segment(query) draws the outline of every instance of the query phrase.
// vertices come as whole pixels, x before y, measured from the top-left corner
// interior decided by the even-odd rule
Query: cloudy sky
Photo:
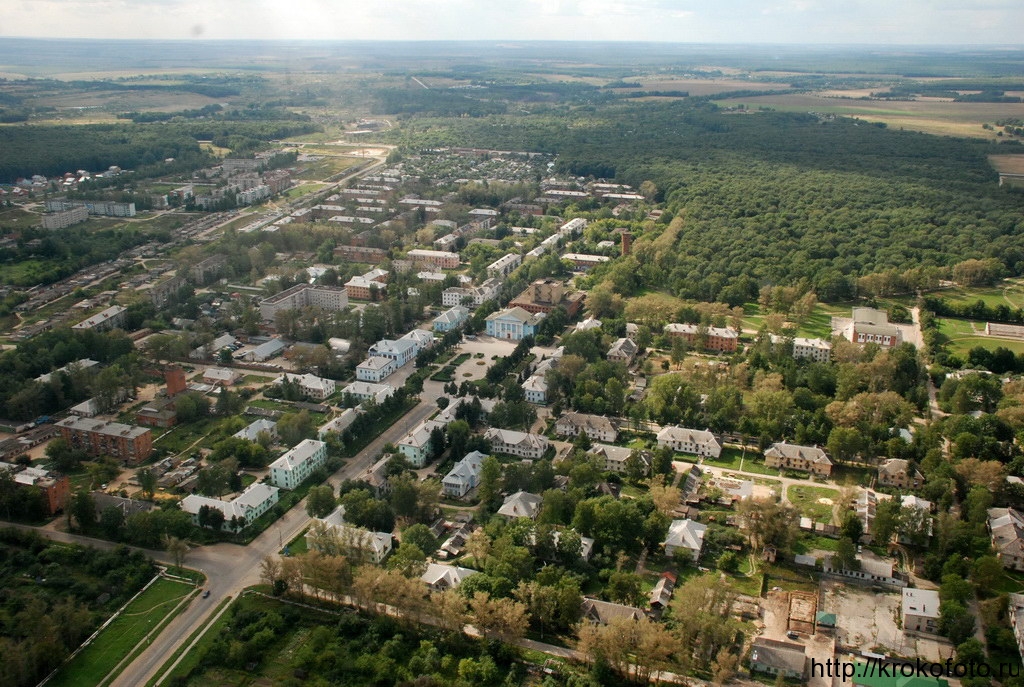
[[[0,0],[0,36],[40,37],[210,39],[342,39],[457,40],[461,39],[612,40],[717,43],[921,44],[1022,44],[1021,29],[1024,25],[1024,0]]]

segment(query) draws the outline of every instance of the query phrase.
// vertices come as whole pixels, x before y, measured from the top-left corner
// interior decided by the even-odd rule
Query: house
[[[739,333],[734,329],[727,327],[723,328],[692,324],[671,323],[664,326],[664,332],[671,337],[683,338],[690,345],[702,347],[707,350],[722,352],[736,352],[738,345]]]
[[[855,570],[847,570],[838,566],[835,557],[831,555],[825,557],[823,563],[823,569],[826,574],[842,577],[847,580],[896,589],[900,589],[908,586],[908,579],[906,574],[896,570],[890,560],[881,559],[869,550],[865,549],[862,553],[855,555],[860,567]]]
[[[1005,568],[1017,571],[1024,571],[1024,514],[1012,508],[989,508],[988,513],[988,524],[991,536],[992,545],[997,557]]]
[[[672,596],[677,578],[673,573],[664,571],[650,594],[650,606],[652,610],[662,610],[667,607]]]
[[[630,457],[635,454],[640,462],[640,466],[644,475],[649,473],[652,461],[652,457],[649,451],[632,449],[627,447],[623,447],[604,444],[595,444],[588,450],[588,454],[598,457],[602,462],[602,470],[625,474]]]
[[[911,475],[910,462],[905,459],[886,459],[878,468],[878,484],[899,489],[915,489],[921,486],[924,481],[923,475],[918,470],[914,469]]]
[[[566,412],[555,423],[555,432],[560,436],[574,437],[582,433],[586,434],[592,441],[613,442],[617,440],[619,432],[615,424],[606,417],[576,412]]]
[[[359,416],[365,412],[360,407],[345,409],[340,415],[321,426],[318,431],[318,436],[319,440],[324,441],[326,436],[331,433],[341,434],[352,425]]]
[[[938,591],[913,588],[902,589],[902,626],[905,632],[908,631],[931,634],[938,634],[940,601]]]
[[[215,386],[225,387],[234,385],[242,376],[238,371],[230,369],[213,367],[206,370],[203,375],[203,383]]]
[[[448,332],[461,326],[469,319],[469,309],[461,305],[456,305],[433,319],[433,329],[437,332]]]
[[[479,571],[445,564],[430,563],[420,578],[431,591],[440,593],[457,587],[465,580]]]
[[[235,433],[233,437],[247,440],[253,442],[257,442],[261,432],[266,432],[273,440],[277,440],[276,422],[270,419],[264,418],[259,418],[251,423],[245,428]]]
[[[805,679],[807,672],[807,658],[804,646],[800,644],[769,639],[762,637],[756,637],[753,642],[750,655],[750,670],[776,676],[782,674],[785,678]]]
[[[279,385],[285,382],[296,384],[303,395],[319,400],[323,400],[335,393],[337,384],[334,380],[323,378],[310,374],[297,375],[290,373],[285,373],[275,380],[272,384]]]
[[[639,346],[631,338],[620,338],[614,342],[607,352],[606,358],[610,361],[623,363],[628,366],[632,363],[639,350]]]
[[[722,446],[713,434],[706,430],[702,431],[677,426],[663,427],[657,435],[658,447],[667,447],[676,452],[705,457],[718,458],[721,454]]]
[[[578,323],[575,327],[575,331],[578,332],[594,330],[600,330],[602,326],[601,321],[593,317],[590,317]]]
[[[541,496],[524,491],[520,491],[507,497],[503,504],[496,513],[508,519],[512,519],[524,517],[535,519],[540,510],[543,500]]]
[[[325,463],[327,455],[326,444],[320,441],[309,439],[304,440],[270,464],[270,482],[277,487],[287,489],[294,489],[311,476],[314,471]]]
[[[474,451],[461,458],[442,480],[443,493],[450,498],[461,498],[478,485],[482,463],[486,455],[478,451]]]
[[[536,313],[532,314],[519,307],[513,307],[489,315],[486,319],[486,333],[490,336],[497,338],[517,341],[535,335],[541,321],[545,317],[544,313]]]
[[[789,444],[785,442],[777,442],[764,451],[765,461],[766,466],[772,468],[795,470],[828,477],[832,469],[832,462],[823,450],[817,447],[812,447]]]
[[[490,442],[493,453],[509,455],[532,459],[540,459],[548,449],[549,443],[546,437],[540,435],[496,428],[489,428],[485,433],[484,438]]]
[[[62,436],[72,447],[84,449],[90,456],[109,455],[124,463],[137,464],[145,460],[151,453],[153,440],[151,431],[145,428],[91,418],[84,418],[71,416],[55,423]]]
[[[670,557],[674,556],[677,550],[683,550],[687,551],[695,564],[699,559],[707,526],[688,518],[681,520],[674,520],[671,524],[664,543],[666,555]]]
[[[380,405],[389,397],[394,393],[394,388],[386,384],[378,384],[356,381],[342,389],[342,397],[353,397],[357,402],[362,403],[372,400],[375,404]]]
[[[379,383],[392,374],[398,369],[394,359],[381,356],[371,356],[358,365],[356,369],[356,376],[357,380],[373,383]]]
[[[642,620],[645,616],[644,611],[635,607],[588,598],[584,598],[581,605],[581,612],[582,620],[597,625],[607,625],[613,620],[619,618],[626,618],[637,621]]]
[[[428,420],[419,424],[408,433],[398,444],[399,451],[414,468],[421,468],[426,465],[433,449],[431,438],[432,431],[438,428],[444,430],[445,424]]]
[[[193,524],[199,526],[200,522],[199,514],[204,506],[220,511],[225,517],[221,526],[222,531],[236,532],[251,524],[277,503],[279,494],[278,487],[259,482],[254,482],[233,500],[228,501],[192,494],[185,497],[180,503],[180,508],[191,515]]]

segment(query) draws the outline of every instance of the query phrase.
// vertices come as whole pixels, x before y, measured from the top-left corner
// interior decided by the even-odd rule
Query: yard
[[[833,515],[833,503],[839,496],[839,491],[830,488],[808,485],[791,485],[787,491],[787,497],[803,516],[811,517],[814,521],[831,523]]]
[[[106,684],[111,673],[136,650],[140,648],[148,634],[161,627],[180,611],[178,604],[197,589],[192,585],[168,579],[160,578],[123,609],[121,615],[99,634],[94,641],[73,659],[64,665],[48,684],[57,687],[93,687]]]

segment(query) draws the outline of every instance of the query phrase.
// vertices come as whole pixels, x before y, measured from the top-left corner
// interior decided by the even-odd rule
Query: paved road
[[[170,656],[190,635],[205,624],[220,601],[227,596],[237,596],[246,587],[260,582],[260,563],[267,557],[278,552],[282,545],[299,535],[309,522],[304,499],[246,547],[225,543],[195,548],[187,554],[185,566],[203,571],[208,580],[205,588],[211,592],[209,598],[198,597],[161,632],[143,652],[111,683],[112,687],[136,687],[150,680]],[[400,420],[386,430],[330,478],[330,483],[336,485],[345,480],[357,478],[376,460],[385,444],[396,443],[413,426],[437,410],[436,403],[424,399]],[[109,549],[119,545],[107,541],[56,531],[13,525],[25,529],[31,529],[52,540]],[[173,562],[167,552],[139,549],[158,562],[169,564]]]

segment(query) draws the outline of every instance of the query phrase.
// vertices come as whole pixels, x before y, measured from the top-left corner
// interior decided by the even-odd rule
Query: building
[[[379,383],[396,371],[397,367],[396,363],[393,359],[379,356],[371,356],[358,365],[356,369],[356,376],[357,380],[374,383]]]
[[[775,676],[782,675],[787,678],[804,680],[807,675],[807,658],[804,646],[800,644],[769,639],[764,637],[756,637],[753,642],[750,655],[750,670]]]
[[[88,208],[82,207],[74,207],[70,209],[51,213],[44,214],[42,218],[42,225],[44,229],[53,230],[62,229],[87,221],[89,214]]]
[[[624,474],[627,470],[627,462],[634,453],[639,461],[640,467],[644,475],[649,474],[652,456],[648,451],[604,444],[595,444],[588,450],[588,454],[598,457],[602,462],[602,470]]]
[[[110,201],[47,199],[44,204],[46,212],[58,212],[70,210],[76,208],[85,208],[89,215],[96,215],[120,217],[133,217],[137,214],[134,202],[124,203]]]
[[[577,437],[581,432],[586,434],[592,441],[615,442],[619,434],[617,426],[606,417],[574,412],[566,412],[561,415],[555,425],[555,432],[560,436]]]
[[[602,326],[602,322],[594,317],[588,317],[588,318],[576,324],[575,329],[576,332],[595,330],[600,330]]]
[[[334,433],[340,435],[351,426],[359,416],[365,413],[360,407],[346,408],[340,415],[321,426],[318,430],[318,439],[324,441],[328,434]]]
[[[91,330],[99,332],[107,331],[116,328],[122,327],[125,321],[125,314],[127,309],[121,306],[112,306],[72,326],[72,329],[83,330]]]
[[[721,454],[722,446],[713,433],[707,430],[697,430],[675,426],[661,428],[657,436],[658,446],[671,448],[674,452],[713,458],[718,458]]]
[[[276,422],[267,418],[259,418],[251,423],[245,428],[235,433],[233,437],[247,440],[253,442],[257,442],[261,433],[266,432],[273,440],[277,440]]]
[[[352,397],[359,403],[363,403],[371,400],[377,405],[381,404],[394,393],[394,388],[386,384],[376,384],[357,381],[345,387],[341,392],[343,397]]]
[[[535,460],[541,458],[548,449],[549,443],[546,437],[540,435],[496,428],[489,428],[485,433],[484,438],[490,442],[493,453],[516,456]]]
[[[669,336],[683,338],[690,346],[700,347],[706,350],[721,352],[736,352],[738,345],[739,333],[734,329],[727,327],[723,328],[692,324],[671,323],[664,326],[664,332]]]
[[[581,309],[586,295],[581,292],[569,292],[564,283],[556,279],[549,279],[536,280],[508,304],[512,309],[517,307],[534,314],[549,313],[557,307],[562,306],[570,319],[574,318]]]
[[[70,495],[70,482],[67,476],[58,476],[44,469],[32,466],[24,467],[8,463],[0,463],[0,472],[7,472],[11,474],[14,484],[18,487],[34,487],[41,492],[48,515],[53,515],[62,510],[66,504]]]
[[[543,313],[532,314],[520,307],[513,307],[508,309],[493,313],[486,318],[486,333],[496,338],[517,341],[527,337],[535,336],[541,321],[544,317]]]
[[[420,579],[426,584],[430,591],[440,593],[456,588],[467,578],[477,573],[479,571],[445,564],[430,563]]]
[[[931,634],[938,634],[940,601],[938,591],[913,588],[902,589],[902,626],[904,631]]]
[[[546,373],[550,366],[542,372],[534,372],[522,385],[526,401],[533,404],[542,405],[546,404],[547,400],[548,385],[546,377]]]
[[[174,426],[177,421],[177,413],[174,398],[158,397],[147,402],[136,413],[136,421],[139,425],[151,427],[166,428]]]
[[[924,483],[923,475],[918,470],[914,469],[911,475],[910,462],[904,459],[887,459],[878,467],[878,484],[899,489],[916,489]]]
[[[860,344],[875,343],[884,348],[890,348],[902,344],[902,331],[900,327],[889,323],[887,313],[871,308],[853,308],[852,313],[852,321],[842,332],[843,336],[852,342]]]
[[[613,343],[606,355],[607,360],[626,364],[631,365],[639,350],[638,346],[631,338],[620,338]]]
[[[688,518],[681,520],[674,520],[671,524],[664,543],[666,555],[672,557],[679,551],[687,551],[695,564],[699,559],[707,526]]]
[[[445,424],[428,420],[419,424],[408,433],[398,444],[399,451],[414,468],[421,468],[426,465],[431,455],[433,448],[431,437],[433,430],[439,428],[443,429]]]
[[[442,480],[442,487],[444,495],[451,498],[462,498],[471,490],[478,486],[480,473],[483,460],[488,456],[478,451],[473,451],[465,456],[456,464]]]
[[[260,311],[262,319],[266,322],[275,322],[277,313],[286,310],[296,310],[308,307],[314,307],[333,312],[344,310],[349,304],[349,294],[345,288],[324,285],[298,284],[260,302]]]
[[[372,264],[378,264],[387,258],[387,252],[383,249],[365,246],[348,245],[335,247],[333,253],[335,258],[338,258],[353,262]]]
[[[237,371],[230,368],[208,368],[203,374],[203,379],[204,383],[216,386],[226,387],[234,385],[243,376]]]
[[[288,348],[282,339],[274,338],[259,345],[251,351],[248,352],[242,356],[254,362],[263,362],[274,358],[278,356]]]
[[[152,434],[149,429],[91,418],[69,417],[55,423],[61,435],[71,446],[85,450],[91,456],[108,455],[124,463],[137,464],[147,459],[152,450]]]
[[[449,307],[468,303],[477,308],[486,301],[497,299],[502,282],[497,278],[489,278],[478,286],[469,288],[459,287],[451,287],[442,291],[442,305]]]
[[[261,482],[254,482],[233,500],[228,501],[192,494],[185,497],[180,503],[180,508],[191,515],[193,524],[200,526],[200,511],[205,507],[220,511],[224,517],[221,530],[231,532],[238,532],[254,522],[278,502],[279,494],[278,488]]]
[[[469,319],[469,310],[465,307],[461,305],[456,305],[433,319],[433,328],[435,332],[446,332],[457,328],[463,325]]]
[[[352,277],[345,285],[344,287],[349,297],[353,299],[371,301],[379,299],[386,292],[387,284],[358,275]]]
[[[800,471],[827,477],[831,474],[832,462],[823,450],[817,447],[812,447],[789,444],[785,442],[780,442],[774,444],[764,451],[766,467]]]
[[[611,260],[608,256],[601,255],[574,253],[566,253],[561,256],[561,260],[567,260],[573,263],[576,268],[583,271],[586,271],[596,266]]]
[[[989,508],[988,513],[988,524],[991,536],[992,545],[997,557],[1005,568],[1017,571],[1024,571],[1024,514],[1012,508]]]
[[[460,263],[458,254],[446,251],[442,251],[418,249],[414,249],[407,252],[406,258],[418,266],[423,266],[438,269],[457,269]]]
[[[311,476],[316,469],[320,467],[326,462],[327,452],[325,442],[309,439],[304,440],[270,464],[270,482],[276,487],[286,489],[294,489]]]
[[[588,598],[584,598],[581,605],[581,614],[582,620],[595,625],[607,625],[613,620],[619,618],[626,618],[636,621],[641,621],[645,617],[644,610],[630,606]]]
[[[512,519],[524,517],[526,518],[535,519],[539,513],[543,500],[541,496],[523,491],[519,491],[506,498],[502,506],[498,509],[497,513],[502,516],[508,519]]]
[[[659,611],[667,608],[672,596],[677,579],[673,573],[664,571],[654,587],[649,597],[650,607],[652,611]]]
[[[522,264],[522,256],[514,253],[509,253],[490,264],[487,268],[487,273],[489,277],[506,277],[520,265]]]
[[[823,571],[828,574],[840,577],[850,581],[896,589],[901,589],[908,586],[908,576],[904,573],[897,571],[891,561],[880,558],[865,548],[862,553],[856,554],[856,559],[859,564],[858,568],[854,570],[847,570],[838,566],[835,556],[829,555],[823,559]]]
[[[853,687],[949,687],[949,682],[944,679],[928,676],[921,672],[913,671],[911,675],[903,675],[895,663],[887,665],[874,661],[866,663],[856,663],[851,680]]]
[[[227,265],[227,260],[226,256],[218,254],[205,259],[194,265],[190,269],[190,274],[193,281],[198,284],[203,285],[222,275]]]
[[[818,362],[829,362],[831,358],[832,344],[828,341],[816,338],[812,339],[798,337],[793,339],[793,357],[798,359],[803,358]]]
[[[323,378],[310,374],[297,375],[290,373],[284,373],[272,383],[278,385],[286,382],[297,384],[301,393],[311,398],[319,400],[323,400],[335,393],[337,386],[334,380]]]
[[[310,537],[313,546],[326,555],[344,555],[356,560],[362,558],[376,565],[380,565],[393,548],[393,537],[391,533],[381,532],[374,532],[347,524],[344,519],[345,509],[342,504],[324,518],[316,518],[315,529],[316,536]]]

